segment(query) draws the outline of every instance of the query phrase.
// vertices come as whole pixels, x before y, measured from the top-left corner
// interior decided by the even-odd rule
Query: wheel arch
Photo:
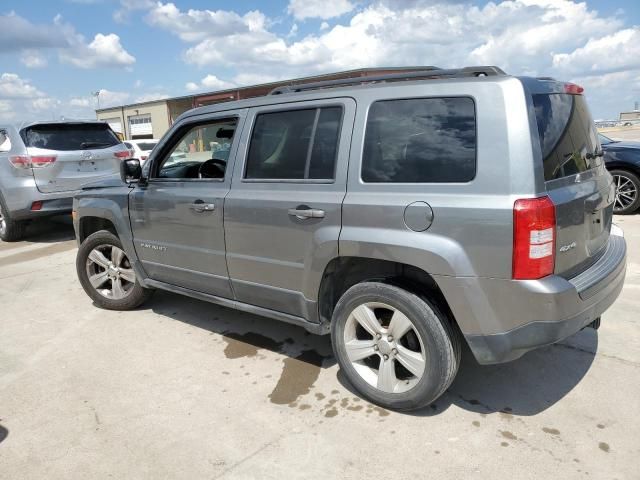
[[[445,297],[434,277],[424,270],[413,265],[394,261],[365,257],[347,256],[349,257],[336,257],[328,263],[323,273],[318,293],[318,316],[322,324],[330,325],[334,309],[341,296],[350,288],[355,285],[366,281],[386,283],[400,287],[432,302],[449,318],[452,324],[459,330],[459,328]]]

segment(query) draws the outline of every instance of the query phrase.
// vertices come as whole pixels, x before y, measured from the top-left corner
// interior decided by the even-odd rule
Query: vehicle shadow
[[[242,352],[253,352],[261,349],[285,355],[322,368],[328,368],[335,365],[329,336],[312,335],[301,327],[202,301],[169,292],[157,291],[148,305],[154,313],[221,335],[228,345],[225,353],[230,359]]]
[[[72,220],[70,215],[48,217],[31,221],[27,226],[23,240],[16,242],[0,242],[0,250],[4,251],[22,247],[29,244],[47,244],[73,240],[75,237]]]
[[[0,443],[1,443],[7,438],[8,434],[8,429],[7,429],[0,424]]]
[[[562,342],[535,350],[515,361],[499,365],[479,365],[468,348],[464,346],[460,367],[456,379],[444,395],[428,407],[406,414],[417,416],[433,416],[441,413],[453,405],[475,413],[526,416],[538,414],[558,402],[574,388],[587,373],[595,357],[598,345],[598,336],[595,330],[587,328]],[[247,352],[252,354],[261,349],[278,353],[322,369],[332,368],[335,364],[329,335],[319,336],[310,334],[300,327],[178,295],[159,291],[148,304],[153,312],[203,329],[222,336],[227,343],[225,353],[229,359]],[[355,396],[360,396],[339,369],[337,375],[338,382]]]
[[[498,413],[503,415],[524,416],[535,415],[547,409],[562,399],[576,386],[587,373],[595,357],[598,345],[598,333],[589,327],[560,342],[532,351],[515,361],[497,365],[479,365],[470,350],[465,348],[457,377],[446,393],[430,407],[414,413],[425,416],[437,414],[452,405],[480,414],[489,414]]]

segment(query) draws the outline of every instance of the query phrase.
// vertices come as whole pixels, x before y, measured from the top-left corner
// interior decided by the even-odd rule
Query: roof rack
[[[404,81],[418,79],[435,79],[443,77],[453,78],[470,77],[497,76],[503,76],[507,74],[498,67],[492,66],[473,66],[455,69],[443,69],[436,67],[425,67],[415,71],[369,76],[353,77],[323,81],[281,86],[272,90],[268,95],[275,95],[321,89],[368,83],[383,82]]]

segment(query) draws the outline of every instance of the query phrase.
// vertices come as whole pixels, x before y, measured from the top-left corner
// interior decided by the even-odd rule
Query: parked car
[[[640,206],[640,142],[626,141],[616,141],[602,134],[597,134],[604,154],[605,164],[613,177],[616,187],[616,193],[614,207],[614,213],[619,214],[630,214],[635,212]]]
[[[122,181],[104,182],[77,195],[74,201],[76,235],[78,240],[77,273],[85,291],[100,308],[125,310],[137,307],[156,289],[170,291],[301,326],[316,334],[330,334],[336,358],[347,379],[364,398],[388,408],[410,410],[432,403],[449,387],[458,369],[463,341],[482,365],[510,361],[535,348],[557,342],[587,326],[598,327],[601,314],[613,303],[622,289],[626,268],[626,244],[620,229],[611,224],[615,189],[598,151],[595,129],[580,86],[549,80],[509,76],[496,67],[475,67],[349,79],[283,87],[267,96],[202,107],[183,114],[155,148],[143,170],[135,160],[122,163]],[[225,160],[200,147],[227,135],[231,148]],[[176,150],[186,152],[182,162],[171,158]]]
[[[37,218],[71,212],[73,194],[85,183],[118,173],[121,160],[129,157],[128,151],[105,122],[46,121],[30,123],[20,127],[0,125],[0,239],[7,241],[21,240],[27,222]]]
[[[155,139],[150,139],[148,140],[128,140],[124,142],[125,146],[132,151],[132,158],[139,159],[142,165],[146,161],[150,154],[157,144],[159,140]]]

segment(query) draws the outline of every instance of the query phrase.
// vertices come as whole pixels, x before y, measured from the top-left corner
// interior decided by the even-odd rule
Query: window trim
[[[344,103],[338,102],[318,103],[314,102],[294,106],[290,104],[282,105],[277,105],[276,108],[267,108],[257,107],[259,110],[253,115],[251,128],[249,132],[241,179],[241,183],[260,183],[273,184],[277,183],[296,184],[335,184],[338,161],[340,150],[340,143],[343,131],[346,108]],[[303,110],[314,110],[316,111],[306,158],[305,163],[305,177],[308,173],[313,146],[315,142],[315,136],[317,125],[323,108],[339,107],[341,112],[338,130],[336,152],[333,168],[333,178],[329,179],[309,179],[305,178],[299,179],[275,178],[271,179],[255,178],[247,178],[247,170],[251,143],[255,129],[258,116],[264,114],[287,112]]]
[[[375,100],[368,105],[364,125],[360,158],[360,165],[358,179],[360,184],[368,186],[377,185],[406,185],[410,186],[429,185],[468,185],[474,182],[478,175],[478,112],[476,100],[472,95],[446,95],[444,96],[396,97]],[[364,180],[362,175],[364,164],[364,153],[367,131],[371,108],[374,104],[382,102],[410,100],[441,100],[444,99],[468,99],[472,101],[474,112],[474,174],[468,181],[442,182],[369,182]]]
[[[186,123],[178,127],[175,132],[170,133],[174,139],[177,135],[178,140],[171,143],[165,143],[160,151],[153,158],[153,163],[149,166],[147,181],[149,183],[223,183],[229,178],[231,178],[232,173],[228,167],[231,160],[231,152],[236,145],[235,143],[240,133],[239,129],[241,125],[241,115],[233,114],[214,118],[202,119],[197,121]],[[236,122],[236,130],[232,139],[229,159],[227,161],[227,167],[223,178],[167,178],[157,177],[158,169],[160,162],[166,158],[166,154],[172,151],[181,140],[192,130],[199,127],[226,121],[233,120]]]

